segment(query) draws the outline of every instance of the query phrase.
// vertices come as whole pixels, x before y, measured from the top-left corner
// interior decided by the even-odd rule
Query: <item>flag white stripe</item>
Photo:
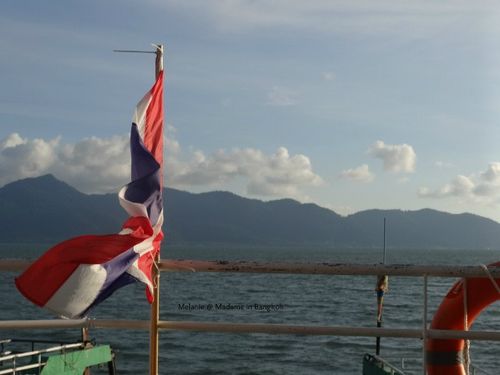
[[[141,100],[137,105],[133,117],[132,122],[136,124],[138,128],[139,134],[142,140],[144,138],[144,133],[146,122],[146,111],[152,99],[152,95],[149,91]]]
[[[80,315],[84,311],[92,304],[97,297],[103,286],[107,276],[106,270],[103,266],[95,264],[91,265],[85,264],[81,264],[51,297],[47,302],[44,307],[54,312],[59,315],[69,318],[73,318]]]

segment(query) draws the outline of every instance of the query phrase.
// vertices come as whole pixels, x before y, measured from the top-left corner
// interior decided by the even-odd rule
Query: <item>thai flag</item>
[[[129,217],[118,234],[104,235],[85,235],[65,241],[51,248],[37,260],[22,274],[16,280],[16,286],[23,295],[37,305],[46,308],[63,317],[74,318],[85,316],[94,306],[108,297],[117,289],[135,281],[140,281],[146,284],[146,291],[149,302],[153,301],[153,289],[152,270],[155,258],[159,251],[162,238],[163,209],[162,200],[163,128],[163,72],[160,72],[154,85],[136,107],[131,130],[130,142],[132,161],[131,182],[120,190],[118,195],[121,206],[127,211]]]

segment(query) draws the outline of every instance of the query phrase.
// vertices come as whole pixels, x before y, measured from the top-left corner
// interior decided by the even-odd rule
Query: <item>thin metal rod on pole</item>
[[[152,54],[156,54],[156,51],[152,51],[134,50],[113,50],[113,52],[124,53],[141,53]]]

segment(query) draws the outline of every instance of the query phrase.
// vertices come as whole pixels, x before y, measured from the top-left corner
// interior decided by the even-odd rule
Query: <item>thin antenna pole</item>
[[[377,281],[377,285],[376,289],[377,293],[377,327],[380,328],[382,327],[382,318],[383,300],[384,294],[387,289],[388,278],[387,274],[382,276],[378,276]],[[386,260],[386,219],[384,216],[383,235],[383,263],[385,266]],[[376,338],[376,355],[380,355],[380,338],[378,335]]]
[[[384,217],[383,235],[383,264],[387,263],[386,262],[386,218]]]
[[[154,262],[154,266],[152,270],[153,290],[153,295],[154,299],[151,308],[150,333],[150,375],[158,375],[159,367],[158,359],[159,353],[159,334],[158,325],[160,318],[160,272],[158,266],[160,260],[160,251],[155,257]],[[156,48],[155,55],[156,53],[155,68],[155,75],[157,79],[163,69],[163,45],[152,45]],[[161,178],[163,179],[163,173]]]

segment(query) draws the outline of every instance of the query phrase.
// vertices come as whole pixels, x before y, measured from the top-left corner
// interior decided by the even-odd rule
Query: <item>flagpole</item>
[[[160,263],[160,252],[159,250],[154,260],[155,264],[152,268],[153,292],[154,299],[151,308],[150,331],[150,375],[158,375],[159,365],[158,366],[159,345],[158,323],[160,319],[160,273],[157,265]],[[152,45],[156,48],[155,73],[157,79],[159,75],[163,70],[163,45]],[[161,173],[161,178],[163,183],[163,173]]]

